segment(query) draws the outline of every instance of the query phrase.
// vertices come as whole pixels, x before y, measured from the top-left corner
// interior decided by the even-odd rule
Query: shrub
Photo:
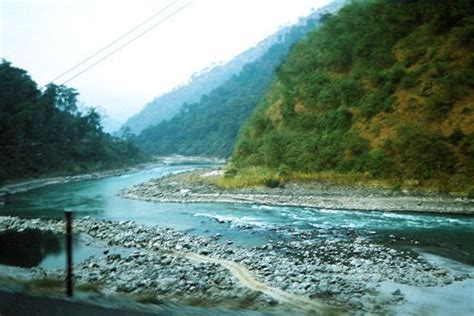
[[[224,177],[226,178],[230,178],[235,176],[237,173],[237,169],[235,167],[231,167],[227,169],[226,169],[224,173]]]
[[[287,165],[283,164],[279,166],[278,171],[278,175],[281,177],[285,178],[291,176],[292,172],[291,168]]]
[[[396,192],[400,192],[402,187],[401,183],[399,182],[397,183],[396,183],[392,186],[391,190],[392,188],[392,191]]]
[[[370,118],[374,116],[379,113],[384,112],[390,113],[393,109],[393,104],[395,100],[395,97],[390,97],[382,91],[378,90],[363,98],[361,102],[360,114],[365,117]]]
[[[444,117],[452,108],[454,101],[451,96],[447,91],[439,91],[427,99],[427,105],[430,112],[430,117],[434,119],[440,119]]]
[[[269,178],[264,181],[264,185],[269,188],[272,188],[283,187],[283,183],[280,179],[276,178]]]
[[[398,145],[398,150],[401,159],[404,165],[405,176],[426,179],[432,177],[436,174],[451,174],[456,164],[456,158],[451,148],[444,140],[443,136],[439,134],[428,134],[420,128],[413,125],[406,125],[398,130],[401,142]]]
[[[30,284],[33,288],[48,289],[57,289],[61,288],[64,284],[64,281],[57,279],[46,277],[45,278],[33,280]]]
[[[138,302],[143,304],[147,304],[160,305],[165,303],[162,300],[158,299],[156,293],[155,293],[151,291],[144,291],[146,292],[137,293],[132,295],[133,298]]]
[[[372,175],[378,177],[382,176],[386,176],[390,173],[391,169],[390,162],[387,158],[385,152],[381,149],[376,149],[369,151],[365,157],[365,171],[369,171]]]
[[[405,67],[409,67],[413,65],[419,61],[424,55],[426,51],[426,48],[422,47],[418,47],[416,48],[412,48],[408,50],[407,51],[404,59],[403,64]]]
[[[416,72],[409,72],[405,74],[401,81],[402,87],[406,89],[414,87],[417,83],[418,79],[418,73]]]

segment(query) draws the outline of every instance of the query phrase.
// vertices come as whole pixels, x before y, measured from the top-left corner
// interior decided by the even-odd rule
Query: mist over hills
[[[138,135],[142,130],[148,127],[170,119],[179,114],[184,105],[199,102],[201,97],[207,94],[230,79],[233,75],[237,75],[243,68],[246,65],[257,60],[264,54],[274,45],[283,41],[293,26],[289,26],[281,29],[272,35],[264,39],[254,47],[250,48],[237,56],[225,64],[211,67],[193,75],[189,82],[177,87],[171,91],[157,97],[153,100],[145,105],[141,111],[127,120],[122,126],[122,130],[129,128],[131,133]],[[308,17],[300,19],[297,25],[304,25],[308,19],[312,19],[319,15],[321,11],[321,9],[314,12]],[[338,0],[324,8],[323,10],[331,11],[340,6],[343,1]]]
[[[144,129],[150,126],[155,125],[165,120],[169,120],[179,113],[182,107],[186,104],[198,102],[201,97],[209,92],[229,79],[234,75],[239,73],[245,65],[256,60],[270,48],[273,44],[279,40],[280,35],[275,34],[234,58],[226,64],[215,66],[193,75],[189,82],[177,87],[171,91],[160,96],[145,105],[143,109],[138,113],[130,118],[124,123],[122,128],[130,128],[131,133],[138,134]]]
[[[305,36],[308,32],[316,27],[327,12],[334,12],[339,6],[340,1],[313,12],[308,18],[303,18],[295,25],[282,30],[267,40],[273,43],[260,57],[253,62],[246,64],[239,73],[234,75],[209,93],[202,96],[197,103],[183,105],[179,114],[171,119],[145,129],[141,134],[133,138],[134,143],[140,148],[147,153],[163,155],[176,153],[187,155],[197,155],[227,157],[231,154],[237,135],[238,131],[258,103],[273,80],[276,67],[282,62],[292,45]]]

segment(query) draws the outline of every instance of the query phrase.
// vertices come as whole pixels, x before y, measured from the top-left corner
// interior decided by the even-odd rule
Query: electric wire
[[[78,63],[69,69],[65,71],[53,79],[47,82],[48,84],[56,81],[68,74],[92,59],[109,48],[125,38],[145,25],[156,18],[158,16],[177,3],[177,1],[175,1],[170,4],[157,12],[147,19],[134,27],[105,46],[95,52]]]
[[[117,48],[100,59],[62,83],[61,85],[64,85],[69,82],[78,77],[95,66],[124,48],[147,33],[154,29],[161,24],[183,10],[192,3],[188,2],[159,21],[146,29]],[[178,1],[174,1],[173,3],[164,8],[143,22],[133,28],[132,29],[105,46],[93,54],[74,66],[43,86],[44,87],[52,83],[56,80],[63,77],[67,74],[76,69],[91,59],[134,32],[154,19],[169,8],[175,5]],[[44,145],[39,143],[35,143],[33,144],[28,144],[8,145],[0,146],[0,148],[9,148],[14,147],[16,148],[24,146],[28,147],[33,146]],[[36,95],[36,92],[27,96],[22,102]]]
[[[62,83],[61,85],[64,85],[69,82],[83,74],[103,61],[121,50],[136,40],[152,30],[161,24],[181,11],[191,4],[189,1],[188,3],[176,10],[148,28],[120,46],[97,61],[92,64],[73,76]]]

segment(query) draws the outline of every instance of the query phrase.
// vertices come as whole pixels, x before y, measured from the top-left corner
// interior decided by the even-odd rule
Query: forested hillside
[[[256,46],[249,49],[237,56],[225,64],[213,67],[193,76],[189,83],[184,84],[171,91],[156,98],[145,106],[139,113],[128,119],[122,128],[122,133],[128,128],[130,132],[137,135],[144,129],[157,124],[165,120],[169,120],[179,113],[184,106],[200,102],[201,97],[208,94],[214,89],[220,86],[227,81],[234,75],[238,75],[245,65],[254,62],[267,52],[272,46],[282,42],[288,37],[289,32],[292,32],[293,27],[289,26],[282,29],[258,43]],[[344,0],[334,0],[331,4],[327,5],[323,10],[318,10],[306,18],[301,19],[300,26],[306,25],[307,20],[312,20],[319,17],[321,11],[333,11],[341,6]]]
[[[198,155],[224,157],[230,156],[240,128],[247,119],[265,93],[275,77],[275,69],[287,54],[291,46],[311,30],[318,24],[323,12],[338,7],[336,3],[317,12],[297,25],[292,27],[262,56],[254,62],[246,65],[239,74],[234,76],[207,95],[203,96],[198,103],[187,105],[183,108],[179,115],[170,120],[144,130],[141,134],[133,139],[134,143],[143,150],[150,153],[163,155],[175,153],[186,155]]]
[[[81,114],[77,107],[77,91],[64,86],[48,85],[44,92],[38,89],[37,85],[24,70],[14,67],[9,62],[2,60],[0,66],[0,184],[6,180],[24,178],[42,175],[77,173],[121,166],[139,161],[143,159],[134,146],[114,138],[108,134],[104,133],[100,124],[100,115],[93,109]]]
[[[282,30],[267,38],[255,46],[237,56],[225,64],[213,67],[193,76],[188,83],[184,84],[165,94],[156,98],[149,103],[145,105],[141,111],[127,120],[122,127],[123,132],[127,127],[131,133],[138,134],[144,129],[151,126],[172,118],[179,113],[185,104],[192,104],[198,102],[202,96],[207,94],[227,80],[241,71],[245,65],[254,61],[260,57],[285,34],[288,30]]]
[[[286,178],[313,179],[324,173],[333,175],[351,175],[361,179],[377,179],[414,187],[424,186],[445,191],[474,191],[474,63],[473,46],[474,32],[473,1],[406,1],[387,0],[383,1],[356,1],[346,6],[337,14],[327,19],[323,26],[295,45],[286,61],[279,67],[276,80],[241,133],[232,157],[232,166],[227,175],[227,182],[243,181],[247,175],[264,174],[257,182],[270,178],[282,180]]]

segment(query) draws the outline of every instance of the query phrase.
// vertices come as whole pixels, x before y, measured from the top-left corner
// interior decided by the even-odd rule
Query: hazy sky
[[[312,8],[318,8],[330,2],[326,0],[178,0],[175,5],[157,18],[155,22],[189,2],[189,6],[119,52],[66,85],[79,89],[81,99],[86,105],[103,107],[112,118],[122,121],[140,110],[146,102],[188,80],[191,75],[214,63],[228,60],[276,31],[282,26],[296,21],[298,17],[308,15]],[[16,66],[27,70],[35,81],[43,85],[153,15],[166,6],[176,1],[170,0],[0,0],[0,58],[5,58]],[[112,48],[95,59],[110,52]]]

